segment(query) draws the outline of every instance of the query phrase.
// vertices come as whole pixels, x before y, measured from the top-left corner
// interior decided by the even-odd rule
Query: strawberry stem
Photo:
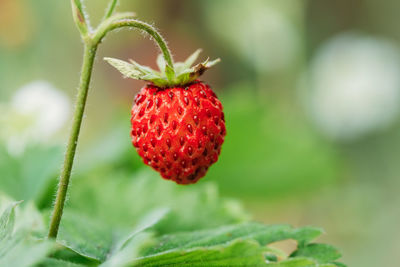
[[[125,18],[120,18],[115,15],[111,17],[103,22],[94,33],[93,40],[95,43],[99,43],[104,37],[107,33],[116,29],[127,27],[133,28],[137,28],[146,32],[152,37],[159,47],[163,55],[166,62],[167,62],[168,66],[174,69],[174,66],[170,50],[169,50],[165,40],[161,35],[154,27],[147,23],[129,17]]]
[[[63,168],[61,173],[53,211],[48,236],[50,238],[56,238],[58,231],[62,215],[67,192],[73,163],[77,145],[85,106],[90,82],[94,60],[96,54],[97,46],[85,45],[84,52],[79,89],[76,102],[72,126],[65,156]]]
[[[111,0],[107,9],[103,20],[107,19],[108,18],[113,14],[115,9],[118,2],[118,0]]]
[[[82,0],[71,0],[72,12],[74,21],[82,37],[86,37],[88,35],[90,27],[87,17],[86,13],[84,12],[83,5],[81,1]]]
[[[104,19],[95,31],[91,31],[87,18],[82,5],[82,0],[71,0],[72,9],[74,21],[79,31],[84,44],[84,51],[79,88],[78,92],[70,135],[66,150],[63,166],[60,177],[49,228],[48,238],[57,238],[66,198],[71,175],[72,168],[76,150],[89,88],[94,61],[96,54],[97,48],[106,34],[111,31],[118,28],[129,27],[139,28],[152,36],[160,48],[168,65],[173,69],[173,63],[171,54],[163,38],[154,27],[146,23],[133,19],[134,15],[133,12],[112,14],[115,8],[117,1],[111,0],[109,8]]]

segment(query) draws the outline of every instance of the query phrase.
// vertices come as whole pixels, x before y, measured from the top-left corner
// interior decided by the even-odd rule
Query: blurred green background
[[[349,266],[398,266],[400,207],[399,175],[400,137],[400,32],[397,21],[400,1],[347,0],[329,1],[307,0],[184,0],[121,0],[118,11],[135,11],[140,19],[155,24],[167,40],[176,60],[182,60],[198,48],[203,48],[203,57],[221,58],[222,62],[202,77],[214,89],[224,105],[227,125],[227,135],[220,159],[197,185],[184,188],[162,181],[156,186],[167,186],[172,190],[193,192],[209,183],[217,184],[222,197],[239,199],[250,216],[265,223],[289,223],[296,226],[311,225],[323,227],[327,232],[322,241],[331,243],[343,250],[344,260]],[[41,209],[50,206],[68,132],[81,63],[82,43],[72,21],[69,1],[29,0],[0,0],[0,190],[16,199],[33,199]],[[134,31],[124,30],[110,34],[99,48],[74,170],[70,205],[94,213],[90,202],[100,201],[95,190],[113,196],[134,194],[121,185],[135,173],[146,172],[150,175],[147,179],[160,179],[143,165],[130,143],[129,130],[130,109],[135,95],[144,83],[122,78],[120,74],[101,59],[106,56],[124,59],[131,59],[154,68],[158,50],[149,39]],[[104,13],[107,0],[86,0],[86,7],[95,26]],[[153,188],[146,195],[142,190],[137,202],[146,202],[157,189]],[[144,204],[125,203],[126,209],[146,209]],[[106,219],[113,209],[111,205],[98,213]],[[169,200],[173,199],[174,193],[168,191]],[[213,215],[225,212],[217,209]]]

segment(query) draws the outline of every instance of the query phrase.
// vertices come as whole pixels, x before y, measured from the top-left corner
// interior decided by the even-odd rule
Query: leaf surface
[[[312,258],[316,260],[320,263],[325,263],[332,262],[340,258],[341,254],[337,249],[330,245],[326,244],[313,243],[300,248],[291,255],[291,256],[296,257],[307,257]]]
[[[239,240],[229,244],[216,246],[205,249],[206,248],[199,248],[178,250],[152,255],[138,260],[132,265],[135,266],[151,267],[162,266],[202,267],[205,266],[251,266],[255,267],[260,266],[265,266],[265,262],[262,255],[262,250],[259,244],[253,241],[245,240]]]
[[[208,230],[180,233],[162,236],[159,240],[158,245],[154,246],[147,251],[148,254],[153,254],[175,249],[180,248],[188,249],[198,247],[207,247],[211,246],[222,245],[237,239],[256,240],[260,245],[264,246],[270,243],[282,240],[293,239],[300,241],[302,243],[311,241],[308,233],[316,231],[311,227],[295,229],[288,225],[265,225],[257,223],[242,223],[244,224],[231,225],[220,227],[214,229]],[[312,237],[317,237],[315,233]]]
[[[0,217],[0,266],[9,266],[28,267],[40,262],[44,258],[45,258],[50,251],[52,244],[50,241],[38,240],[32,237],[29,232],[24,229],[14,229],[15,223],[15,208],[21,202],[13,202],[6,208]],[[18,230],[15,233],[14,230]]]

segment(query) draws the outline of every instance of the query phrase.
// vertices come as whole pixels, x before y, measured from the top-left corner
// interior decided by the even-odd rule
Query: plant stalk
[[[93,65],[97,48],[97,45],[91,45],[85,44],[81,75],[79,87],[74,114],[72,127],[70,131],[70,135],[67,147],[63,166],[59,181],[57,193],[52,215],[48,234],[48,238],[56,238],[57,236],[62,215],[70,178],[79,135],[83,116],[93,67]]]
[[[167,64],[173,69],[174,69],[173,61],[170,50],[169,50],[165,40],[159,32],[151,25],[142,21],[128,17],[126,18],[119,18],[117,14],[113,17],[116,19],[110,18],[102,23],[95,32],[93,36],[93,43],[100,43],[104,37],[107,33],[116,29],[125,28],[135,28],[143,31],[150,35],[156,43],[160,49],[162,53]]]
[[[110,17],[113,13],[115,9],[118,2],[118,0],[111,0],[107,9],[105,15],[103,19],[104,20]]]
[[[121,13],[112,15],[117,2],[116,0],[111,0],[110,7],[106,14],[106,18],[93,33],[90,31],[82,5],[81,0],[71,0],[74,21],[81,34],[81,37],[84,42],[84,54],[81,72],[81,76],[74,114],[73,122],[67,147],[63,167],[61,173],[52,214],[48,234],[48,238],[57,238],[59,228],[62,216],[66,198],[72,169],[75,154],[83,116],[95,57],[98,46],[107,33],[118,28],[131,27],[140,29],[151,35],[160,48],[168,65],[173,69],[173,63],[171,54],[163,38],[154,27],[146,23],[133,19],[134,13]]]

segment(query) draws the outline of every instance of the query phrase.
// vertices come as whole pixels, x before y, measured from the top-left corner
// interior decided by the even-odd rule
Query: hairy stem
[[[174,70],[172,57],[165,40],[164,39],[153,26],[144,22],[132,18],[116,19],[111,18],[107,20],[102,23],[94,34],[93,39],[95,43],[101,42],[101,41],[107,33],[113,30],[126,27],[136,28],[144,31],[152,37],[159,47],[168,65]]]
[[[104,20],[108,18],[112,15],[115,9],[118,2],[118,0],[111,0],[107,9],[103,20]]]
[[[89,33],[90,25],[88,25],[87,15],[84,11],[83,7],[82,2],[81,0],[71,0],[72,13],[74,21],[77,27],[80,32],[81,36],[85,39]]]
[[[69,140],[67,146],[63,167],[60,177],[56,198],[50,224],[48,235],[49,238],[56,238],[57,236],[62,215],[67,192],[73,163],[79,135],[83,116],[90,82],[94,60],[97,48],[97,45],[85,45],[81,76],[74,114],[72,128],[71,128]]]
[[[72,126],[68,143],[63,166],[59,182],[48,234],[48,238],[57,238],[59,228],[62,216],[67,193],[76,149],[87,97],[96,52],[98,46],[107,33],[115,29],[125,27],[131,27],[138,28],[146,32],[153,37],[160,48],[168,65],[173,69],[173,63],[171,54],[163,38],[154,27],[146,23],[133,19],[134,13],[130,12],[111,15],[114,10],[117,1],[112,0],[109,10],[106,16],[110,15],[110,17],[104,20],[94,32],[90,31],[82,5],[81,0],[71,0],[74,21],[80,31],[81,37],[85,44],[80,83],[75,109]]]

